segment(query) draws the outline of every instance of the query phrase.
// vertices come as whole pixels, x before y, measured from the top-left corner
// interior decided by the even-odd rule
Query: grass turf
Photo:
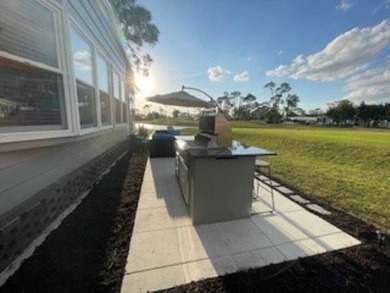
[[[267,127],[263,125],[261,128],[243,128],[235,127],[233,130],[235,138],[250,145],[266,148],[277,152],[278,156],[269,159],[272,163],[273,174],[278,178],[291,185],[297,187],[305,192],[321,197],[334,206],[342,209],[389,230],[390,224],[390,132],[361,129],[343,129],[308,127]]]

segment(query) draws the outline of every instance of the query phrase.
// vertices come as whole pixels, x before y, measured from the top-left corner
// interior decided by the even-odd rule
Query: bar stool
[[[272,208],[271,212],[274,212],[275,210],[274,196],[273,189],[273,185],[271,177],[271,173],[270,164],[266,161],[258,159],[256,159],[255,164],[255,179],[257,180],[256,193],[256,199],[259,195],[259,188],[261,180],[260,179],[258,175],[259,174],[261,169],[267,169],[268,173],[268,178],[272,203]]]

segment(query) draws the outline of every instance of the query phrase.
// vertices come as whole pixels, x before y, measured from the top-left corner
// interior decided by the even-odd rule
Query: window
[[[120,88],[121,90],[120,84],[120,80],[117,74],[115,73],[113,73],[113,91],[114,95],[115,107],[116,124],[120,124],[121,122],[121,101]]]
[[[107,125],[111,124],[111,101],[108,88],[108,68],[107,64],[103,59],[101,56],[97,55],[97,72],[99,88],[100,103],[101,109],[101,119],[102,125]]]
[[[55,35],[55,15],[53,11],[35,1],[15,0],[11,1],[0,1],[0,132],[14,132],[36,130],[66,129],[66,121],[63,84],[63,76],[59,66],[57,51],[57,43]]]
[[[74,28],[70,28],[70,39],[72,52],[74,74],[76,79],[77,95],[81,129],[83,128],[93,127],[97,125],[96,112],[96,105],[95,90],[93,82],[93,69],[91,47],[80,35]]]
[[[125,85],[124,81],[121,81],[121,95],[123,103],[122,104],[122,121],[123,123],[127,123],[127,109],[126,96]]]
[[[58,66],[57,46],[55,36],[55,24],[53,12],[41,4],[35,1],[15,0],[10,1],[0,1],[0,50],[21,57],[57,68]]]

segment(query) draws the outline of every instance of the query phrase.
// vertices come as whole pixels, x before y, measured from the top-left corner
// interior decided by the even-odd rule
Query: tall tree
[[[152,16],[149,10],[137,4],[135,0],[110,0],[110,1],[121,24],[126,39],[130,49],[130,54],[136,67],[136,69],[146,75],[148,74],[148,68],[153,60],[149,54],[143,54],[141,51],[142,47],[146,44],[153,46],[158,42],[159,32],[158,28],[152,22]]]
[[[291,114],[290,111],[295,109],[298,105],[300,98],[295,94],[290,94],[291,89],[292,90],[291,86],[287,83],[282,83],[278,86],[273,81],[267,83],[264,87],[270,89],[271,95],[269,104],[271,105],[272,113],[269,113],[268,118],[269,122],[278,123],[278,119],[282,118],[281,114],[284,110],[284,114],[286,118]],[[281,104],[285,105],[284,109],[280,109]],[[279,112],[279,115],[275,114]]]
[[[276,110],[279,111],[279,107],[280,101],[282,97],[279,93],[276,93],[275,95],[275,91],[276,83],[272,82],[268,82],[264,87],[264,88],[268,88],[271,92],[270,103],[271,107]]]
[[[291,87],[288,83],[283,83],[277,88],[276,89],[275,93],[283,95],[291,91],[292,88]]]
[[[254,111],[253,109],[252,115],[253,119],[260,120],[264,120],[266,116],[266,115],[271,108],[268,102],[258,103],[256,102],[254,106]]]
[[[283,83],[278,87],[276,88],[275,93],[276,93],[275,96],[276,97],[275,102],[275,108],[279,110],[279,104],[283,104],[287,103],[286,98],[283,97],[291,91],[291,86],[287,83]],[[287,117],[287,113],[285,113],[285,117]]]
[[[240,107],[242,98],[241,93],[240,91],[234,91],[230,93],[230,96],[233,101],[234,105],[235,108]],[[238,100],[238,104],[237,106],[237,101],[235,100]]]
[[[324,114],[324,111],[319,108],[316,108],[308,111],[308,115],[313,117],[320,116]]]
[[[296,109],[298,104],[300,100],[300,99],[297,95],[293,94],[292,95],[288,94],[287,98],[286,96],[285,109],[285,115],[287,119],[290,116],[291,112],[295,110]]]
[[[275,96],[274,95],[274,90],[276,86],[275,82],[271,82],[273,81],[269,82],[263,87],[266,88],[270,89],[271,93],[271,97]]]
[[[244,120],[250,120],[251,118],[251,113],[254,109],[256,101],[257,98],[253,95],[249,93],[245,96],[240,96],[241,101],[240,106],[235,108],[234,111],[234,117],[235,119]]]
[[[330,107],[326,113],[327,116],[331,118],[337,123],[340,125],[344,123],[348,120],[353,120],[356,114],[356,107],[348,100],[340,100],[342,101],[338,101],[332,105],[330,105]]]
[[[357,110],[357,114],[358,118],[362,119],[363,120],[363,124],[365,127],[369,127],[369,122],[371,117],[370,110],[370,106],[365,104],[364,101],[362,101]]]
[[[390,103],[386,103],[385,105],[384,103],[384,116],[386,120],[390,121]]]
[[[224,92],[222,96],[217,98],[217,102],[220,107],[225,113],[225,114],[230,115],[231,110],[234,104],[233,104],[231,95],[227,92]]]

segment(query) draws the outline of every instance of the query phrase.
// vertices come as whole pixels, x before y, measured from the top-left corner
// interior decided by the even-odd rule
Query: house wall
[[[126,68],[126,56],[124,53],[120,43],[116,37],[117,32],[109,21],[109,11],[105,12],[105,15],[102,15],[102,9],[104,13],[104,5],[95,0],[68,0],[63,2],[64,7],[69,14],[93,42],[98,45],[105,55],[110,57],[115,64],[115,65],[121,72],[125,72]]]
[[[93,186],[117,159],[128,151],[130,146],[128,140],[122,140],[117,134],[109,133],[108,134],[65,145],[39,149],[32,149],[27,152],[14,152],[7,154],[7,159],[17,156],[17,160],[4,163],[10,167],[1,169],[1,184],[5,183],[8,188],[1,193],[1,207],[3,213],[0,217],[0,272],[4,269],[40,234],[78,198],[90,190]]]
[[[98,125],[88,129],[80,129],[75,78],[72,69],[72,61],[68,36],[70,26],[76,26],[93,45],[95,56],[97,52],[104,56],[109,66],[111,79],[113,70],[126,82],[126,75],[131,73],[125,52],[121,45],[116,28],[106,0],[45,0],[59,9],[63,21],[61,25],[63,42],[61,60],[64,66],[65,92],[66,113],[68,122],[67,129],[59,131],[36,132],[26,131],[12,133],[0,132],[0,272],[16,257],[53,221],[77,198],[91,188],[108,167],[129,149],[128,132],[128,120],[119,124],[115,123],[115,108],[111,107],[112,123],[107,126]],[[112,84],[109,88],[112,106],[114,101]],[[96,91],[96,99],[99,104],[98,89]]]
[[[34,194],[60,179],[67,174],[82,166],[117,144],[126,140],[126,128],[107,131],[78,141],[69,142],[54,146],[7,152],[0,153],[0,218],[26,200]]]

